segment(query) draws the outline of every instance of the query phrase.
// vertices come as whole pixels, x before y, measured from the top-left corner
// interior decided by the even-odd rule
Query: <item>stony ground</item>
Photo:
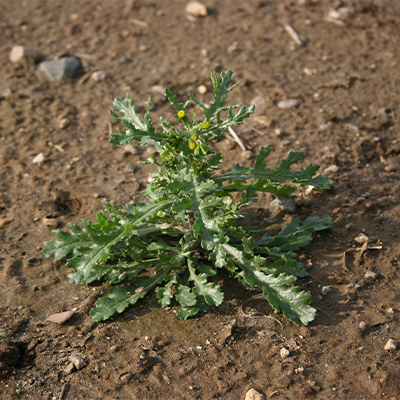
[[[199,18],[185,12],[186,1],[13,1],[0,1],[0,270],[0,399],[243,399],[252,387],[263,397],[275,399],[400,399],[399,359],[400,327],[399,285],[400,142],[399,1],[340,1],[296,0],[268,1],[204,0],[208,15]],[[332,216],[335,224],[331,230],[316,236],[314,242],[300,254],[309,267],[309,276],[299,282],[312,296],[319,315],[309,326],[294,325],[275,313],[255,291],[245,289],[227,276],[220,278],[227,298],[220,308],[190,321],[176,320],[173,310],[160,309],[155,295],[107,323],[92,323],[88,313],[96,298],[108,288],[103,285],[88,287],[68,284],[66,263],[44,258],[40,250],[44,242],[52,239],[51,228],[42,218],[57,219],[59,228],[67,230],[67,223],[87,218],[93,221],[104,200],[120,205],[141,199],[149,167],[131,168],[149,156],[144,150],[113,148],[108,143],[109,133],[119,129],[107,113],[114,97],[123,97],[128,91],[142,111],[150,94],[155,122],[160,115],[173,115],[159,89],[168,86],[183,102],[189,90],[206,102],[211,100],[210,71],[232,70],[243,82],[229,101],[257,104],[256,115],[236,130],[247,149],[246,153],[228,136],[218,144],[229,170],[236,162],[250,166],[260,145],[272,144],[274,150],[268,160],[272,168],[291,150],[304,152],[303,166],[314,162],[327,169],[335,182],[331,191],[299,195],[295,212],[271,212],[271,197],[262,196],[254,209],[250,210],[248,222],[263,228],[308,215]],[[73,77],[52,82],[39,65],[40,58],[28,54],[18,61],[10,61],[10,51],[17,45],[37,50],[49,61],[66,55],[78,58],[80,66]],[[48,315],[77,308],[73,317],[61,325],[45,321]],[[298,108],[279,109],[279,101],[297,99]],[[355,240],[362,232],[369,238],[365,247]],[[289,357],[281,357],[282,348],[289,349]],[[289,25],[299,37],[288,32]]]

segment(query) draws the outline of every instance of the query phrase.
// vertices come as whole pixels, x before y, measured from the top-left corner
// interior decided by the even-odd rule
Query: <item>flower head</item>
[[[197,145],[195,142],[191,142],[190,144],[189,142],[189,148],[192,150],[196,149]]]
[[[205,129],[209,129],[211,125],[210,124],[208,121],[205,121],[203,124],[203,128]]]
[[[198,135],[194,134],[192,137],[192,139],[195,143],[199,138]]]
[[[180,110],[177,115],[178,117],[182,119],[183,118],[187,115],[186,114],[184,110]]]

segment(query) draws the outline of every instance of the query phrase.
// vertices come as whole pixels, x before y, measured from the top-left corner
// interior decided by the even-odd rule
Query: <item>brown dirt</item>
[[[13,218],[0,228],[0,399],[242,399],[251,387],[269,398],[361,399],[400,398],[399,350],[383,350],[388,338],[400,342],[399,308],[400,137],[398,118],[400,114],[400,5],[398,1],[204,1],[210,13],[204,18],[187,19],[184,1],[1,1],[0,5],[0,165],[1,181],[0,218]],[[89,287],[68,284],[66,263],[45,259],[40,250],[44,242],[52,239],[51,229],[42,223],[42,217],[57,217],[61,228],[84,217],[93,220],[104,199],[120,205],[139,199],[150,169],[141,166],[134,174],[125,167],[147,158],[146,152],[131,154],[107,144],[108,129],[118,129],[107,113],[113,99],[130,93],[142,109],[149,95],[153,95],[153,116],[172,115],[167,102],[151,88],[156,85],[169,86],[184,101],[186,93],[203,84],[209,89],[200,99],[211,100],[210,72],[231,68],[243,82],[229,100],[249,104],[257,94],[265,99],[252,118],[236,130],[254,156],[259,146],[271,143],[274,149],[269,161],[272,167],[290,150],[304,151],[303,165],[316,162],[324,169],[334,164],[339,167],[332,190],[300,199],[296,213],[270,216],[268,196],[262,196],[249,221],[262,227],[305,215],[333,216],[334,228],[317,236],[302,255],[309,266],[309,277],[300,281],[301,286],[313,294],[313,306],[319,310],[316,320],[307,327],[293,324],[273,312],[267,304],[227,276],[222,276],[226,301],[211,313],[189,321],[177,320],[172,310],[161,309],[154,295],[106,323],[92,323],[87,312],[105,286]],[[11,63],[8,56],[13,45],[23,45],[40,51],[50,58],[66,53],[80,57],[83,65],[76,78],[51,83],[32,62]],[[251,162],[229,138],[217,144],[226,159],[225,170],[237,162],[247,165]],[[77,307],[77,313],[63,326],[44,321],[49,315]],[[354,239],[363,231],[377,249],[360,252]],[[301,100],[298,109],[281,110],[276,104],[287,97]],[[331,9],[352,8],[336,23],[324,19]],[[100,82],[82,79],[88,71],[104,70],[108,77]],[[296,47],[283,25],[290,24],[305,42]],[[80,356],[87,365],[79,370],[69,369],[71,355]],[[31,162],[41,152],[46,160],[41,166]],[[272,121],[269,127],[256,121],[262,115]],[[281,359],[280,348],[289,348],[290,357]],[[364,278],[368,269],[378,274],[377,278]],[[328,285],[332,290],[323,296],[320,289]],[[64,118],[70,123],[62,129],[59,122]],[[363,320],[367,330],[358,328]],[[131,62],[121,63],[122,56]]]

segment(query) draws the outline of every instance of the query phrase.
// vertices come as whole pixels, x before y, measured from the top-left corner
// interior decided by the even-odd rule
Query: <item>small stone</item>
[[[99,82],[105,79],[106,77],[106,73],[103,71],[96,71],[92,73],[91,77],[93,81]]]
[[[324,124],[320,125],[320,130],[322,131],[326,130],[330,128],[330,125],[328,124]]]
[[[207,91],[207,87],[203,85],[199,85],[201,86],[198,86],[197,91],[201,94],[205,94]]]
[[[280,351],[280,355],[282,359],[285,359],[289,357],[290,355],[290,351],[288,349],[284,348],[283,347]]]
[[[46,61],[39,64],[39,69],[46,74],[51,81],[57,81],[61,80],[65,78],[72,78],[76,73],[80,66],[80,61],[75,57],[65,57],[58,60],[50,61]]]
[[[187,13],[195,17],[197,17],[202,16],[203,17],[207,15],[207,7],[201,3],[196,1],[194,1],[189,3],[188,3],[185,10],[186,10]]]
[[[359,328],[361,331],[365,331],[367,327],[367,324],[363,321],[362,320],[359,324]]]
[[[164,87],[160,85],[156,85],[151,88],[153,92],[163,95],[165,95],[165,87]]]
[[[369,240],[368,236],[363,233],[361,233],[355,238],[355,242],[362,244],[367,243],[368,243]]]
[[[114,352],[118,351],[118,346],[114,345],[109,348],[109,352]]]
[[[60,324],[62,324],[70,319],[75,313],[76,309],[72,309],[74,310],[71,310],[59,313],[54,314],[46,318],[46,321],[53,322]]]
[[[265,397],[259,392],[252,388],[247,392],[244,400],[265,400]]]
[[[394,309],[391,307],[387,309],[387,313],[390,314],[394,314]]]
[[[369,270],[365,273],[364,277],[367,279],[369,278],[376,279],[379,275],[379,274],[374,272],[370,270]]]
[[[131,62],[132,61],[128,58],[126,57],[122,57],[117,61],[121,64],[127,64]]]
[[[252,99],[250,103],[251,104],[255,105],[255,107],[259,107],[265,104],[265,100],[263,96],[258,95]]]
[[[60,129],[65,129],[70,123],[70,122],[68,118],[64,118],[60,120],[59,125]]]
[[[138,153],[138,152],[137,148],[130,144],[126,144],[123,148],[123,154],[128,154],[137,155]]]
[[[131,173],[135,172],[137,168],[136,167],[134,164],[130,163],[128,163],[125,168],[125,172],[130,173]]]
[[[326,173],[337,173],[339,171],[339,167],[335,165],[333,165],[331,166],[326,168],[323,172]]]
[[[261,116],[257,117],[254,117],[253,120],[258,123],[267,127],[270,127],[272,124],[272,119],[269,118],[265,116]]]
[[[294,212],[296,209],[296,204],[294,199],[282,196],[282,197],[277,198],[270,203],[271,208],[277,211],[285,211]]]
[[[323,286],[321,290],[322,295],[327,295],[331,290],[332,289],[328,286]]]
[[[77,368],[75,369],[79,370],[85,367],[87,364],[83,359],[83,358],[77,355],[71,355],[69,358],[69,359],[73,365]]]
[[[44,157],[43,153],[40,153],[31,161],[35,164],[41,165],[44,161]]]
[[[131,380],[133,376],[133,374],[127,373],[120,376],[121,383],[122,382],[124,384],[128,384]]]
[[[58,226],[58,220],[54,218],[46,218],[46,217],[42,219],[43,224],[45,225],[53,228],[57,228]]]
[[[296,99],[289,99],[287,100],[283,100],[278,103],[278,108],[285,109],[298,107],[300,104],[300,102]]]
[[[65,373],[69,375],[70,374],[73,372],[74,372],[75,368],[74,364],[71,361],[64,370]]]
[[[384,348],[386,350],[396,350],[397,346],[397,344],[393,339],[389,339]]]
[[[40,59],[44,59],[44,55],[38,51],[33,49],[22,46],[13,46],[9,55],[10,61],[15,62],[17,62],[25,58],[29,57],[35,59],[33,60]]]

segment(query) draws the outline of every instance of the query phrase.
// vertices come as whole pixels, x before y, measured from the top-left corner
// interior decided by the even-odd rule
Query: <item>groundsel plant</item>
[[[315,318],[316,310],[310,306],[311,295],[294,285],[298,277],[305,277],[307,273],[302,263],[298,261],[296,251],[310,243],[313,232],[329,228],[333,224],[330,218],[309,217],[303,221],[296,217],[275,236],[236,223],[245,215],[241,210],[257,200],[257,192],[269,192],[277,196],[291,197],[296,188],[302,185],[311,185],[321,190],[330,188],[333,182],[325,175],[317,175],[318,165],[309,165],[300,171],[291,171],[291,166],[301,159],[302,153],[293,151],[274,169],[267,168],[265,161],[271,150],[270,145],[262,146],[252,167],[235,166],[229,173],[218,173],[223,160],[222,155],[211,150],[210,143],[220,140],[229,127],[240,124],[254,112],[254,105],[247,107],[241,104],[225,106],[227,95],[241,82],[233,83],[232,71],[228,70],[219,76],[213,72],[211,76],[215,94],[210,107],[202,103],[192,94],[184,105],[166,87],[165,95],[175,110],[175,124],[161,117],[161,129],[156,131],[149,112],[150,100],[143,120],[136,110],[133,99],[128,95],[124,98],[115,98],[110,114],[127,129],[111,135],[110,144],[119,146],[130,144],[137,146],[153,147],[156,151],[145,163],[155,164],[157,171],[150,174],[149,183],[143,193],[148,198],[146,202],[126,205],[122,210],[106,202],[104,211],[98,212],[96,224],[82,219],[81,226],[69,224],[70,233],[60,230],[53,231],[55,240],[44,245],[43,253],[58,260],[70,256],[66,264],[74,270],[69,276],[71,283],[89,284],[99,280],[110,282],[109,296],[100,298],[90,313],[94,321],[103,321],[133,305],[154,290],[162,307],[174,307],[178,318],[187,319],[223,303],[224,295],[218,283],[218,271],[224,268],[246,286],[260,289],[276,313],[282,312],[291,322],[307,324]],[[201,109],[202,117],[190,118],[186,109],[191,100]],[[239,193],[238,201],[233,201],[232,193]]]

